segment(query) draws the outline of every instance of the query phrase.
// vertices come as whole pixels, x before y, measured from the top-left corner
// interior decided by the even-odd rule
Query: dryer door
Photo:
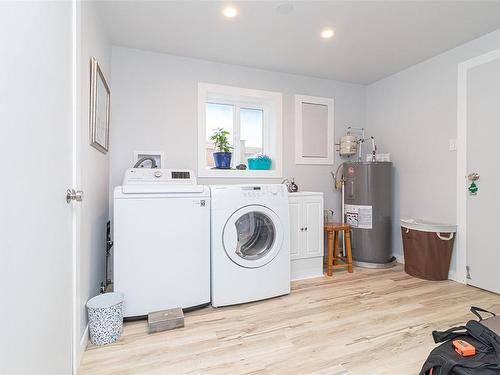
[[[223,246],[228,256],[236,263],[241,266],[249,268],[254,268],[261,267],[273,260],[280,251],[283,241],[283,227],[280,219],[273,211],[266,207],[258,205],[252,205],[244,207],[233,213],[224,226],[223,235]]]

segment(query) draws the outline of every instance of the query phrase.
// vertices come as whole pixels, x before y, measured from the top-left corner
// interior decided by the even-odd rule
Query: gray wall
[[[325,193],[325,208],[332,208],[339,219],[340,195],[332,190],[332,181],[329,173],[341,162],[337,156],[334,166],[303,166],[294,164],[294,94],[333,97],[335,101],[335,139],[343,134],[348,125],[367,128],[367,134],[375,136],[379,152],[390,152],[395,168],[395,204],[393,234],[393,253],[402,261],[402,249],[399,228],[399,217],[415,217],[441,222],[456,223],[456,152],[448,150],[450,139],[456,138],[457,64],[465,60],[500,47],[500,29],[370,85],[366,86],[247,68],[113,46],[112,72],[113,80],[110,173],[110,191],[121,182],[124,170],[131,165],[134,150],[164,150],[166,157],[166,166],[196,169],[197,141],[196,84],[200,81],[283,92],[284,96],[284,132],[283,147],[284,177],[294,177],[302,190],[321,191]],[[239,183],[249,181],[241,179],[200,179],[200,183]],[[455,261],[453,257],[450,276],[454,277]],[[278,179],[263,179],[262,182],[279,182]]]
[[[197,85],[198,81],[281,92],[283,96],[283,177],[294,177],[301,190],[321,191],[325,193],[325,207],[333,209],[338,214],[340,207],[340,197],[332,189],[332,180],[330,173],[335,166],[294,165],[294,94],[330,97],[335,98],[335,138],[343,133],[348,125],[363,127],[365,120],[365,86],[327,80],[260,70],[125,48],[113,47],[112,62],[112,114],[110,168],[110,195],[115,185],[121,184],[125,169],[133,165],[133,150],[164,150],[167,168],[184,168],[197,169]],[[203,184],[225,184],[257,182],[251,179],[214,179],[198,179]],[[257,181],[269,183],[281,182],[281,179],[262,179]],[[339,162],[338,156],[335,161],[337,166]]]
[[[110,85],[111,45],[95,7],[96,3],[89,2],[81,2],[81,95],[80,99],[81,105],[81,187],[84,192],[84,199],[81,204],[81,223],[79,264],[80,316],[80,337],[84,332],[87,322],[85,306],[88,299],[98,294],[101,281],[104,281],[105,247],[105,232],[108,216],[109,166],[109,157],[89,145],[89,117],[90,59],[91,55],[97,59]]]
[[[456,223],[456,152],[448,151],[449,139],[456,138],[457,116],[457,67],[460,62],[500,47],[500,30],[498,30],[368,86],[366,94],[366,126],[375,133],[378,145],[390,153],[395,166],[395,206],[393,232],[393,253],[401,258],[402,248],[398,221],[400,217],[417,217],[439,222]],[[451,278],[455,270],[455,259],[452,258]]]

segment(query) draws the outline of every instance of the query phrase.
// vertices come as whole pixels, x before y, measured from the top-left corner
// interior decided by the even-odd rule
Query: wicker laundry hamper
[[[401,227],[405,264],[405,272],[413,276],[423,279],[435,281],[448,280],[449,267],[453,249],[455,233],[457,229],[455,225],[439,224],[417,219],[401,219]]]

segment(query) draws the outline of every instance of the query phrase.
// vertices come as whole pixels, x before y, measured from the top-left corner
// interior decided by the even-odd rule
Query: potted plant
[[[214,132],[210,138],[210,140],[214,142],[215,152],[214,150],[213,155],[216,169],[231,169],[231,162],[232,154],[230,150],[232,149],[228,141],[229,131],[222,128],[217,128]]]

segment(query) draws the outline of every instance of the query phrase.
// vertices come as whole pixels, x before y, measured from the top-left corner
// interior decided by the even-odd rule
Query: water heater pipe
[[[342,215],[341,220],[342,224],[345,224],[345,206],[344,202],[345,190],[345,185],[342,179],[341,196],[341,200],[342,200],[341,204],[342,208],[341,207]],[[343,230],[342,233],[342,255],[345,256],[346,256],[345,247],[345,238]]]
[[[365,130],[364,128],[360,128],[350,127],[350,125],[347,129],[347,134],[349,135],[353,133],[353,132],[361,135],[357,142],[358,144],[358,161],[361,161],[361,145],[363,141],[364,143],[365,137]]]
[[[362,162],[362,144],[365,142],[370,140],[372,144],[372,162],[375,162],[376,160],[376,151],[377,149],[374,138],[372,135],[371,137],[367,138],[363,138],[358,140],[358,161]]]
[[[377,150],[376,146],[373,135],[371,138],[372,144],[372,162],[375,162],[376,160],[376,150]]]
[[[341,223],[345,225],[345,202],[344,204],[345,196],[345,187],[343,175],[344,171],[344,163],[341,163],[337,168],[336,173],[331,172],[334,182],[334,189],[336,190],[341,189]],[[342,253],[345,257],[345,238],[342,232]]]

